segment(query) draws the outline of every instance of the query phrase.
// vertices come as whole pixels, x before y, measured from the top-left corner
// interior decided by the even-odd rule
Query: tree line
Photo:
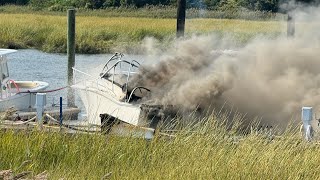
[[[151,6],[167,7],[166,6],[176,7],[177,3],[177,0],[0,0],[0,5],[10,4],[21,5],[28,5],[32,7],[39,8],[48,8],[51,10],[62,10],[72,6],[73,7],[87,9],[95,9],[116,8],[120,7],[131,8],[141,8]],[[213,10],[229,11],[242,10],[258,11],[279,12],[279,5],[287,0],[187,0],[187,8],[195,8]],[[320,0],[300,0],[300,2],[305,3],[312,3],[319,4]]]

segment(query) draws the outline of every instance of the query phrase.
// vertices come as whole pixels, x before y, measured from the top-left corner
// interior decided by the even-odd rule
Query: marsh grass
[[[76,19],[76,53],[105,53],[119,51],[130,53],[140,53],[144,51],[140,45],[146,37],[153,37],[162,43],[164,48],[175,39],[176,23],[176,19],[162,19],[148,18],[126,17],[117,17],[85,16],[79,15]],[[66,52],[66,45],[67,21],[66,16],[49,14],[7,13],[0,13],[0,47],[5,48],[34,48],[49,52]],[[186,24],[186,37],[204,34],[215,34],[222,37],[228,36],[233,39],[236,46],[242,46],[251,40],[258,36],[272,38],[285,34],[285,23],[281,21],[253,21],[222,19],[187,19]]]
[[[232,130],[227,130],[224,125],[216,121],[215,117],[210,116],[190,126],[186,126],[175,133],[176,138],[166,138],[157,133],[154,139],[148,141],[139,138],[94,134],[65,134],[50,132],[26,132],[0,131],[0,169],[12,169],[16,172],[32,171],[36,174],[47,170],[51,179],[99,179],[108,173],[111,179],[311,179],[320,177],[317,173],[320,161],[317,156],[320,152],[319,145],[315,143],[308,143],[303,141],[296,129],[287,130],[282,136],[270,138],[262,133],[253,132],[244,136],[234,134]]]

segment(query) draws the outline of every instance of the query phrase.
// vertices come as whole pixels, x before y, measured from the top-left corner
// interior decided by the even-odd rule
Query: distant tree
[[[98,9],[102,8],[113,7],[132,7],[141,8],[150,5],[156,6],[160,5],[177,7],[177,0],[0,0],[0,5],[10,4],[23,5],[29,5],[33,7],[41,9],[44,8],[48,8],[52,10],[63,10],[71,6],[78,8]],[[229,11],[240,10],[245,9],[255,11],[264,11],[279,12],[279,4],[291,1],[292,0],[187,0],[187,8],[195,8],[204,9]],[[320,0],[296,0],[297,3],[320,5]]]
[[[187,8],[196,8],[203,9],[207,8],[207,6],[204,0],[187,0]]]
[[[213,9],[213,10],[218,8],[220,1],[221,0],[204,0],[204,3],[207,9]]]
[[[0,0],[0,5],[10,4],[23,5],[27,5],[29,2],[29,0]]]
[[[54,5],[52,4],[54,3],[49,0],[31,0],[29,1],[29,5],[30,5],[36,8],[41,9],[47,7],[51,7],[49,6]]]
[[[278,10],[278,0],[258,0],[255,4],[255,8],[254,10],[264,11],[268,11],[277,12]]]
[[[103,2],[103,7],[119,7],[120,5],[120,0],[105,0],[104,4]]]

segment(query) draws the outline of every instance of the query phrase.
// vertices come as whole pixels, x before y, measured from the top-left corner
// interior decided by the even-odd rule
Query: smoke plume
[[[320,26],[320,8],[310,7],[297,9],[295,13],[297,26],[295,38],[280,37],[272,39],[257,38],[243,47],[236,50],[225,50],[232,46],[232,42],[228,40],[219,38],[214,35],[195,37],[177,42],[167,51],[162,54],[155,64],[150,63],[141,68],[139,73],[129,82],[134,86],[144,86],[150,88],[152,92],[150,97],[143,101],[158,104],[168,104],[178,106],[189,111],[196,108],[204,109],[213,108],[220,108],[225,103],[239,111],[248,115],[261,117],[263,122],[278,126],[285,125],[300,113],[302,106],[313,106],[316,112],[320,102],[320,34],[318,30]]]

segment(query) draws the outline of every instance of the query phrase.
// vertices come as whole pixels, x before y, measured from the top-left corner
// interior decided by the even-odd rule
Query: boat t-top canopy
[[[2,56],[12,53],[16,52],[18,50],[8,49],[0,49],[0,56]]]

